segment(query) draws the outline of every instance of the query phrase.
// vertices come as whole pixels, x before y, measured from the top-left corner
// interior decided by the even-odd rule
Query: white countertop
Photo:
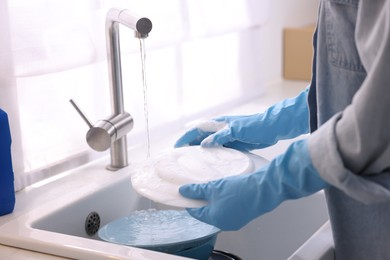
[[[87,176],[83,176],[72,174],[73,170],[61,174],[56,177],[51,179],[51,182],[45,184],[41,183],[36,184],[21,191],[16,193],[16,205],[13,213],[5,216],[0,217],[0,226],[23,214],[25,214],[39,205],[59,196],[66,196],[67,192],[71,191],[77,186],[82,186]],[[227,110],[225,114],[250,114],[262,111],[274,103],[287,97],[293,97],[306,87],[307,82],[291,81],[283,81],[269,86],[266,90],[263,96],[256,98],[245,104]],[[6,246],[0,245],[0,259],[28,260],[37,259],[66,259],[64,258]],[[179,127],[177,132],[171,133],[162,140],[152,144],[151,150],[152,154],[154,150],[158,150],[164,147],[171,147],[177,138],[185,131],[184,127]],[[291,141],[283,141],[272,147],[256,152],[260,156],[270,159],[284,151],[284,150]],[[142,150],[146,151],[146,147],[129,147],[133,149],[141,150],[138,154],[140,158],[131,158],[131,160],[139,161],[143,160],[144,154]],[[91,175],[89,181],[90,181],[101,176],[97,176]],[[210,115],[211,118],[216,115]],[[103,161],[108,159],[104,157]]]

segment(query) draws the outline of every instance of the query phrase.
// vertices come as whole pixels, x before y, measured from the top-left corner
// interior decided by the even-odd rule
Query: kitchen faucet
[[[143,17],[141,18],[131,13],[127,10],[111,9],[107,12],[106,21],[106,40],[109,76],[112,115],[107,118],[100,121],[93,125],[80,110],[73,100],[69,100],[90,128],[86,136],[87,142],[91,148],[97,151],[104,151],[110,148],[111,162],[106,168],[113,171],[128,166],[127,145],[126,135],[133,127],[133,119],[131,115],[124,110],[122,79],[121,60],[119,32],[119,24],[125,25],[133,30],[136,38],[142,39],[147,37],[152,28],[152,22],[147,18]]]

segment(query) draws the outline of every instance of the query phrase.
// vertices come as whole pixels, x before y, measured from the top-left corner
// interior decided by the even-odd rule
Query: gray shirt
[[[315,58],[313,78],[308,101],[311,113],[311,125],[315,130],[309,138],[309,148],[313,163],[321,177],[332,185],[326,192],[333,232],[337,259],[387,259],[390,255],[390,49],[390,1],[382,0],[323,0],[320,5],[319,19],[315,39]]]

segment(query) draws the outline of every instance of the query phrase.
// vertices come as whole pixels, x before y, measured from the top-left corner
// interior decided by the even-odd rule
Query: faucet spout
[[[106,28],[108,29],[113,26],[114,26],[114,23],[119,23],[126,26],[131,29],[135,31],[135,37],[140,38],[146,38],[151,30],[152,29],[152,25],[151,21],[147,18],[138,16],[125,9],[122,10],[113,8],[109,10],[107,14],[106,21]]]

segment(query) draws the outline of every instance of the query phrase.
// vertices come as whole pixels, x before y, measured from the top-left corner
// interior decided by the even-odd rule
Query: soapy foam
[[[189,183],[203,183],[224,177],[240,174],[247,173],[253,170],[253,165],[250,159],[242,153],[232,149],[216,148],[202,148],[197,146],[195,147],[185,147],[177,149],[160,157],[154,166],[156,174],[165,181],[171,182],[182,185]]]
[[[224,122],[214,121],[204,121],[199,123],[195,125],[195,127],[205,132],[216,132],[226,127],[228,125]]]

